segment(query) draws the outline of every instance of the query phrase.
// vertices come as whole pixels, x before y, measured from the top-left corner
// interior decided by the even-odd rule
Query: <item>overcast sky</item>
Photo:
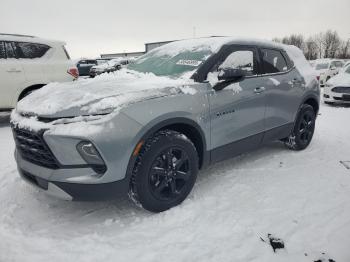
[[[189,38],[193,37],[195,27],[195,33],[196,37],[215,35],[246,36],[268,39],[294,33],[301,33],[307,36],[328,29],[337,30],[341,37],[345,39],[350,38],[350,0],[252,0],[248,1],[236,0],[135,0],[10,0],[1,0],[0,32],[9,33],[31,34],[47,38],[63,40],[67,43],[67,48],[73,58],[84,57],[96,57],[103,53],[137,51],[144,51],[144,42],[150,42]]]

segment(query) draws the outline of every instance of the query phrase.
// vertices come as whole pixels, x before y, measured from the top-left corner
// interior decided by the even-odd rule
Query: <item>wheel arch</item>
[[[33,91],[41,88],[47,84],[33,84],[35,85],[31,85],[25,88],[17,95],[16,102],[20,101],[25,95],[26,94],[31,91]]]
[[[133,152],[130,157],[127,169],[126,179],[130,180],[132,173],[137,158],[137,154],[135,157],[134,153],[139,143],[145,141],[157,132],[161,130],[170,129],[182,133],[188,137],[192,142],[196,148],[199,158],[199,168],[205,168],[209,163],[209,155],[207,152],[207,144],[206,140],[205,135],[201,127],[194,121],[190,119],[183,117],[177,117],[169,119],[160,122],[154,125],[146,131],[144,133],[139,140],[135,146]]]
[[[319,99],[315,98],[317,97],[312,96],[308,96],[302,101],[304,102],[300,105],[307,104],[313,107],[315,113],[317,116],[319,109]]]

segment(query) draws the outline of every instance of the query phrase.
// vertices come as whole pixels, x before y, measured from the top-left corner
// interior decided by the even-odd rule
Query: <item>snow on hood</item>
[[[177,79],[172,79],[168,77],[162,77],[149,73],[141,73],[127,69],[123,69],[113,73],[101,75],[93,79],[82,79],[74,82],[64,83],[51,83],[36,91],[29,95],[19,102],[16,109],[17,113],[44,116],[52,116],[56,117],[85,115],[102,114],[108,111],[119,109],[128,104],[144,100],[173,94],[178,91],[173,87],[183,88],[183,93],[193,94],[196,90],[189,90],[194,81],[186,77],[182,77]]]
[[[328,80],[327,83],[328,83],[335,86],[350,86],[350,74],[348,73],[342,72],[344,73],[340,73],[337,75]]]

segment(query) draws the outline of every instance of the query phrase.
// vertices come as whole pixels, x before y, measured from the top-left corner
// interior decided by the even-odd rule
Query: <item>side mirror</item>
[[[227,81],[231,82],[232,81],[236,81],[242,78],[246,75],[246,71],[242,70],[243,69],[238,69],[224,68],[219,71],[218,78],[219,81]]]
[[[218,78],[219,82],[213,87],[214,90],[219,91],[225,88],[233,82],[235,82],[239,81],[247,75],[247,71],[241,69],[237,69],[226,68],[219,70]]]

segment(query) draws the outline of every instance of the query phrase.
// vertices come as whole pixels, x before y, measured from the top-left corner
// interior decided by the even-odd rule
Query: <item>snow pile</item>
[[[270,81],[276,86],[280,85],[280,83],[277,79],[273,78],[269,78]]]
[[[104,74],[93,79],[82,79],[76,82],[62,83],[52,83],[31,94],[19,102],[16,110],[19,113],[31,113],[37,115],[52,115],[58,112],[72,108],[78,108],[87,114],[98,114],[110,109],[117,109],[122,107],[127,104],[145,99],[164,95],[165,88],[170,87],[180,87],[189,85],[195,83],[186,77],[175,79],[164,77],[156,76],[150,73],[141,73],[125,69],[113,73],[109,74]]]

